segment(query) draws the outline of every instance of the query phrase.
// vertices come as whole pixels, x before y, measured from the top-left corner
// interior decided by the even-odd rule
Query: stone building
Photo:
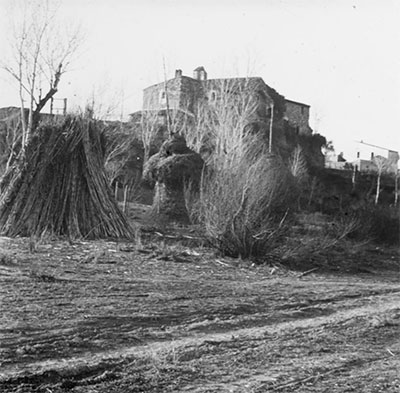
[[[254,123],[263,122],[268,126],[273,110],[274,118],[274,125],[280,122],[286,122],[300,135],[312,135],[312,130],[309,125],[309,105],[286,99],[263,81],[261,77],[209,79],[205,68],[201,66],[194,69],[192,77],[183,75],[181,70],[176,70],[174,78],[144,89],[143,98],[143,111],[156,111],[165,112],[167,108],[171,111],[176,111],[188,114],[194,114],[199,106],[206,102],[212,104],[221,100],[229,93],[231,97],[236,95],[254,102],[257,108],[254,112]]]
[[[175,78],[169,80],[165,83],[163,82],[144,89],[143,100],[143,111],[154,110],[166,110],[168,105],[170,110],[181,110],[193,112],[195,103],[203,96],[203,87],[200,79],[196,79],[185,76],[183,76],[181,70],[176,70]]]
[[[306,104],[286,99],[285,102],[286,106],[285,117],[289,124],[295,128],[297,133],[303,135],[308,135],[312,133],[312,131],[309,125],[310,106]]]

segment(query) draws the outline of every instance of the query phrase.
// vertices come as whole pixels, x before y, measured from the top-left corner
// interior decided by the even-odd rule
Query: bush
[[[367,240],[369,239],[375,242],[390,245],[395,245],[400,243],[400,218],[399,209],[395,207],[383,206],[369,205],[356,212],[356,216],[360,224],[358,229],[354,234],[354,238],[358,240]]]
[[[206,237],[211,244],[225,254],[234,257],[246,257],[263,255],[276,247],[288,229],[288,224],[296,198],[296,189],[293,178],[289,170],[277,156],[266,153],[257,138],[248,136],[245,140],[240,154],[219,156],[212,169],[203,174],[199,200],[192,211],[194,217],[204,228]]]
[[[350,248],[349,243],[353,243],[352,248],[357,244],[348,240],[359,227],[359,221],[355,216],[349,215],[329,215],[318,212],[313,213],[304,211],[300,214],[297,214],[289,235],[279,250],[282,260],[287,261],[294,261],[306,263],[311,259],[321,255],[334,249],[340,249],[344,250]]]

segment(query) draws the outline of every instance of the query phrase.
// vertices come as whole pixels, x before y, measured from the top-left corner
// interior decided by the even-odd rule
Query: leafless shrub
[[[192,221],[196,221],[203,227],[206,237],[211,244],[227,255],[247,257],[259,255],[269,249],[273,249],[280,240],[287,229],[287,224],[292,212],[292,207],[296,190],[292,174],[279,157],[268,152],[265,142],[260,137],[251,133],[251,124],[259,120],[259,111],[271,104],[268,99],[262,100],[258,95],[258,87],[251,84],[251,79],[241,78],[237,79],[216,81],[212,95],[196,109],[193,121],[182,130],[189,145],[202,154],[207,168],[203,173],[198,202],[193,204],[193,199],[187,198],[187,204],[192,206]]]
[[[323,215],[321,215],[322,218],[316,222],[314,221],[315,214],[306,213],[302,217],[300,224],[302,228],[301,233],[292,234],[281,247],[281,257],[283,260],[304,258],[319,255],[339,245],[344,246],[351,236],[359,228],[360,223],[356,216],[344,216],[335,218]]]
[[[197,219],[204,227],[207,240],[225,254],[232,256],[240,256],[245,257],[258,256],[274,248],[281,240],[288,228],[287,224],[291,213],[291,207],[293,203],[293,179],[287,168],[278,157],[267,154],[255,137],[247,136],[243,143],[242,156],[236,155],[237,151],[232,151],[233,158],[227,157],[209,172],[203,174],[199,202],[196,209],[193,213]]]
[[[400,243],[400,213],[398,208],[380,205],[370,205],[355,212],[355,214],[360,224],[358,228],[354,232],[352,236],[356,241],[368,239],[377,243],[395,245]]]
[[[307,169],[307,165],[301,146],[298,145],[294,150],[289,160],[289,168],[291,173],[296,180],[300,182],[304,180],[307,177],[308,173]]]

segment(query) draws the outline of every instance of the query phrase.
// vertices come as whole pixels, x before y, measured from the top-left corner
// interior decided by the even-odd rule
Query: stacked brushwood
[[[82,238],[92,239],[103,238],[132,238],[134,231],[119,208],[109,187],[104,167],[104,140],[98,123],[92,120],[80,117],[68,117],[60,124],[40,125],[25,150],[25,155],[21,155],[3,176],[0,182],[0,233],[6,236],[64,236],[71,239]]]

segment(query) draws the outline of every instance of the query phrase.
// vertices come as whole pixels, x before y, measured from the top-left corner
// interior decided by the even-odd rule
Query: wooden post
[[[273,127],[274,109],[274,105],[272,102],[270,109],[271,108],[270,128],[269,131],[269,153],[272,153],[272,141]]]

